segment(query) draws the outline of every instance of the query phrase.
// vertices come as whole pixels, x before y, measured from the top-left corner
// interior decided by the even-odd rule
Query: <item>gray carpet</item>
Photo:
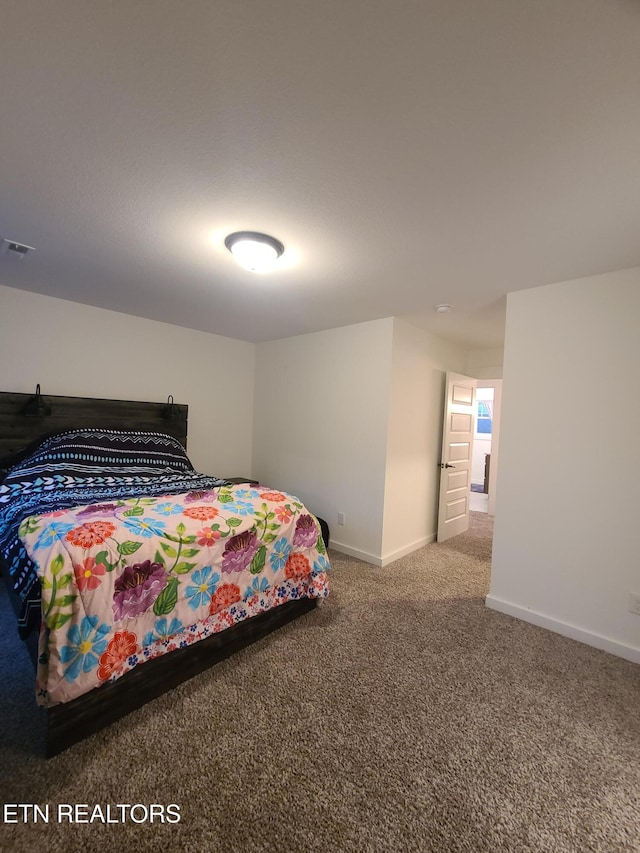
[[[0,699],[3,711],[0,748],[0,795],[3,802],[50,804],[50,823],[0,825],[0,850],[134,851],[435,851],[542,851],[546,853],[640,851],[640,667],[485,608],[491,550],[491,518],[472,512],[472,530],[448,543],[430,545],[382,570],[332,552],[332,596],[320,608],[49,762],[40,757],[43,741],[40,716],[33,703],[32,671],[25,652],[13,638],[6,598],[0,600]],[[179,804],[180,823],[61,824],[54,820],[56,804]]]

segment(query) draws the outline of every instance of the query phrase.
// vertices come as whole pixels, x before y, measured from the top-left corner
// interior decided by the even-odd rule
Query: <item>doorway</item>
[[[477,380],[477,413],[472,456],[470,506],[470,510],[495,515],[495,493],[498,458],[499,428],[501,393],[502,380]]]
[[[490,464],[491,458],[494,393],[494,387],[478,387],[476,393],[476,406],[477,406],[471,470],[471,482],[470,511],[488,512]]]

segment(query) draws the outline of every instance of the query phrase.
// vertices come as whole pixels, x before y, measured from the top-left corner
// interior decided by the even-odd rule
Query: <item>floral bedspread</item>
[[[287,601],[303,597],[325,598],[329,590],[327,572],[329,565],[317,521],[294,496],[264,487],[226,486],[215,489],[154,497],[139,497],[65,509],[26,518],[20,526],[20,536],[41,580],[43,617],[40,638],[37,695],[39,704],[51,705],[70,700],[152,658],[190,644]]]

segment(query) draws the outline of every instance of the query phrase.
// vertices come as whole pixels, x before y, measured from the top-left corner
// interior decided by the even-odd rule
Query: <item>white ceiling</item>
[[[399,314],[470,349],[501,345],[506,292],[640,264],[640,3],[635,0],[97,0],[4,0],[0,33],[0,235],[35,246],[38,251],[24,261],[0,255],[0,283],[237,338],[260,341]],[[287,248],[277,273],[259,277],[236,266],[222,242],[228,232],[247,229],[273,233]],[[453,303],[453,314],[435,315],[434,304]]]

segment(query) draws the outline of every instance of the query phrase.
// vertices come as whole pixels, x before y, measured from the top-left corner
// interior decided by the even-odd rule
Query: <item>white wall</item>
[[[468,351],[466,357],[463,373],[478,379],[501,379],[503,375],[503,363],[504,355],[502,347]]]
[[[640,415],[640,268],[512,293],[508,296],[500,449],[491,587],[487,605],[631,659],[640,662],[640,617],[627,612],[629,591],[640,593],[640,563],[637,534],[640,479],[640,445],[637,438]]]
[[[349,553],[382,565],[434,538],[437,512],[437,463],[440,452],[444,375],[447,370],[465,372],[465,354],[457,347],[397,319],[390,318],[257,345],[0,286],[0,390],[30,392],[40,383],[43,393],[163,401],[171,393],[177,402],[189,404],[189,453],[197,469],[222,476],[247,475],[295,492],[331,525],[332,542]],[[497,361],[494,350],[471,361]],[[345,526],[337,525],[337,512],[345,513]]]
[[[476,433],[474,436],[471,477],[471,483],[478,485],[484,485],[485,463],[485,459],[486,455],[491,453],[491,446],[492,442],[490,437],[482,436]]]
[[[176,402],[189,404],[188,452],[196,468],[205,472],[223,476],[250,475],[252,465],[253,392],[255,348],[253,344],[0,286],[0,390],[30,393],[40,382],[43,395],[52,394],[139,400],[164,401],[172,393]]]
[[[256,351],[254,455],[254,474],[263,482],[297,494],[310,509],[329,522],[332,546],[375,563],[381,554],[388,410],[390,395],[393,318],[380,320],[259,344]],[[337,512],[345,513],[345,526],[337,526]]]
[[[392,381],[387,444],[382,552],[383,565],[435,539],[437,524],[439,469],[444,409],[445,374],[447,370],[462,372],[466,355],[461,349],[395,317],[393,326]]]

